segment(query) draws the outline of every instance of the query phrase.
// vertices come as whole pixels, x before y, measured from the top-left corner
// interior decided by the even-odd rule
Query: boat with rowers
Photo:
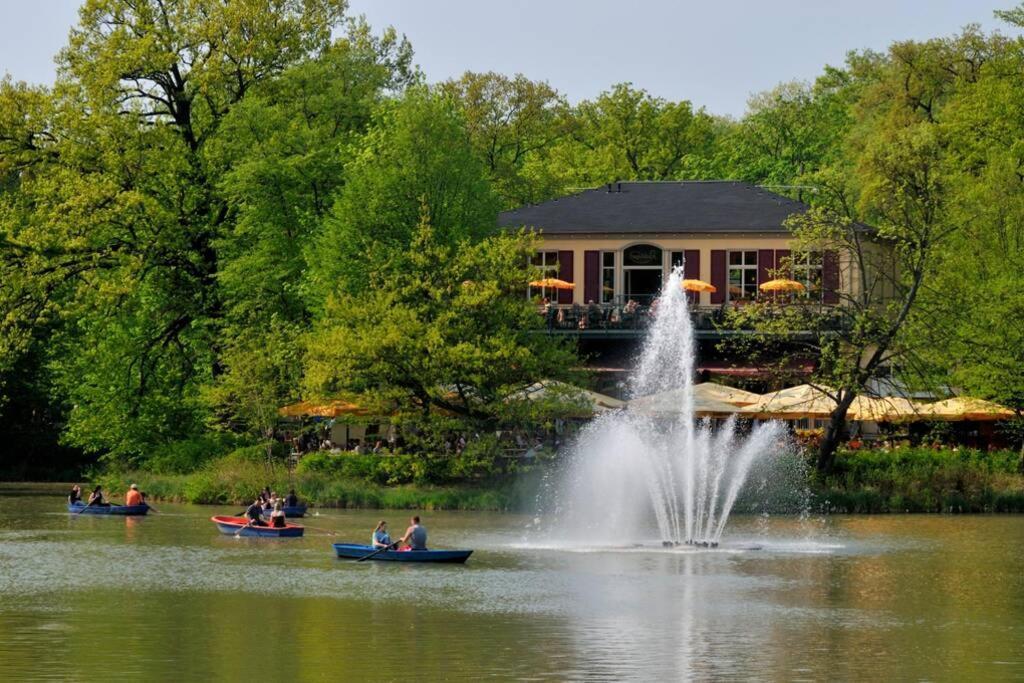
[[[473,552],[472,550],[413,550],[409,549],[395,550],[383,550],[366,545],[339,543],[332,544],[338,557],[359,560],[364,558],[377,561],[407,562],[448,563],[465,563]]]
[[[221,516],[214,516],[210,519],[215,523],[222,534],[228,535],[264,537],[301,537],[304,533],[304,526],[287,523],[282,527],[262,526],[251,524],[247,518],[243,517]]]

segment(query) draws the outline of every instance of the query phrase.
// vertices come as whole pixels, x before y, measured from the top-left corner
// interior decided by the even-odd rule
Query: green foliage
[[[412,89],[401,99],[387,103],[376,112],[373,125],[352,153],[353,158],[346,168],[346,183],[307,258],[311,268],[307,287],[319,304],[328,293],[355,295],[370,290],[383,262],[395,267],[405,266],[400,256],[412,246],[416,226],[424,219],[431,225],[438,244],[451,245],[479,238],[494,231],[498,202],[485,177],[483,166],[474,154],[459,114],[451,101],[422,89]]]
[[[429,209],[425,208],[422,222],[411,231],[409,247],[383,253],[379,261],[366,263],[365,289],[357,295],[344,293],[328,299],[325,315],[315,326],[308,342],[306,385],[311,394],[363,394],[373,403],[395,402],[399,410],[426,415],[438,410],[475,419],[491,419],[502,407],[501,399],[513,390],[544,377],[564,377],[573,364],[573,355],[549,336],[534,333],[541,321],[523,294],[531,274],[527,262],[535,242],[527,235],[503,234],[477,241],[452,243],[447,235],[428,222]]]
[[[817,482],[818,498],[824,508],[831,511],[854,512],[1018,512],[1024,510],[1024,478],[1018,470],[1019,454],[1012,451],[983,452],[971,449],[952,449],[901,448],[890,451],[873,450],[839,451],[834,472]]]

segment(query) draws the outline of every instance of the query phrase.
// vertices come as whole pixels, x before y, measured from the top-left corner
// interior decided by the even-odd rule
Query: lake
[[[400,565],[335,559],[330,543],[342,540],[366,542],[378,518],[388,518],[393,531],[403,528],[409,512],[323,510],[308,519],[304,539],[240,539],[219,535],[208,517],[239,510],[165,504],[147,518],[68,516],[61,497],[7,486],[0,492],[0,676],[12,680],[270,680],[695,679],[810,680],[839,679],[1024,680],[1024,516],[932,516],[736,517],[729,522],[721,549],[704,550],[645,547],[563,549],[535,538],[528,516],[480,513],[423,513],[433,547],[469,547],[477,550],[465,566]]]

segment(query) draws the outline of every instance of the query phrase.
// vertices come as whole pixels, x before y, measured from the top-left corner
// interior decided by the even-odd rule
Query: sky
[[[892,41],[948,36],[970,23],[1015,32],[993,18],[993,10],[1013,6],[1014,0],[705,0],[350,0],[350,13],[365,15],[373,27],[392,25],[411,40],[418,63],[432,83],[461,75],[465,70],[523,74],[532,79],[547,81],[574,102],[595,96],[613,84],[627,81],[655,95],[673,100],[687,99],[715,114],[742,116],[749,96],[788,80],[813,80],[825,64],[840,65],[849,49],[885,49]],[[0,0],[0,74],[35,83],[50,83],[54,77],[53,57],[64,44],[81,0]]]

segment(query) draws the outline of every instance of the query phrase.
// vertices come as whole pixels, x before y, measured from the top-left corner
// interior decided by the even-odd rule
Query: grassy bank
[[[154,500],[159,500],[217,505],[239,505],[250,502],[255,493],[265,486],[282,493],[294,488],[302,500],[318,507],[378,509],[467,510],[506,511],[528,509],[535,497],[539,474],[496,476],[473,481],[444,484],[414,483],[386,485],[342,474],[300,469],[291,474],[284,466],[224,459],[191,474],[160,474],[143,471],[107,472],[94,478],[111,492],[123,492],[130,483],[136,483]]]
[[[970,449],[906,448],[888,450],[867,450],[841,451],[838,456],[834,475],[815,478],[811,485],[820,509],[827,512],[862,513],[941,512],[1024,512],[1024,476],[1020,471],[1020,453],[1013,451],[984,452]]]
[[[162,474],[143,471],[107,472],[94,478],[112,492],[121,492],[134,481],[155,500],[169,500],[203,504],[240,505],[266,485],[281,493],[294,487],[302,499],[320,507],[450,510],[533,511],[543,470],[482,476],[459,482],[432,484],[421,480],[428,471],[406,456],[311,456],[290,473],[282,464],[268,465],[255,450],[218,459],[189,474]],[[860,450],[839,452],[835,473],[826,477],[809,475],[812,510],[833,513],[974,512],[1024,512],[1024,476],[1019,472],[1020,454],[1013,451],[984,452],[967,449],[900,448],[892,450]],[[746,510],[743,500],[737,505],[737,512]]]

